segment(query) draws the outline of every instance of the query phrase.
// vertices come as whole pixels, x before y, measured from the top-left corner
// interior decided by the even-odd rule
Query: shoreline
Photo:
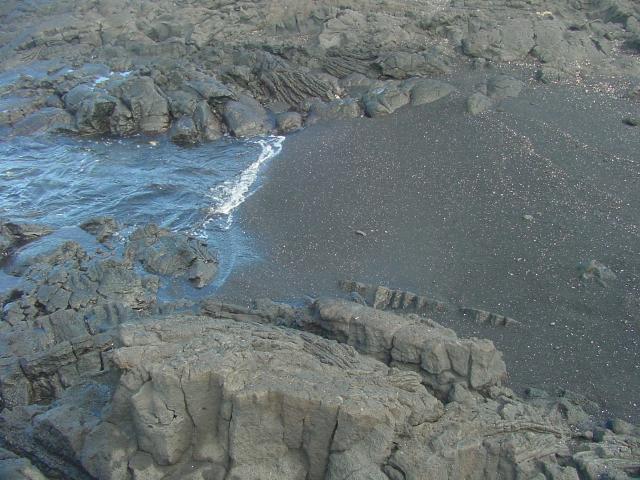
[[[584,393],[608,410],[638,422],[639,411],[635,393],[640,390],[638,331],[640,324],[633,306],[638,294],[637,230],[639,197],[632,186],[640,171],[632,156],[640,142],[620,119],[625,100],[568,87],[544,87],[533,83],[518,97],[503,101],[501,109],[476,118],[464,113],[460,95],[379,119],[358,119],[318,125],[288,137],[280,156],[270,166],[259,189],[238,211],[240,225],[258,244],[264,260],[232,273],[217,295],[238,303],[263,296],[283,300],[339,294],[338,281],[353,280],[426,294],[457,307],[437,320],[464,334],[491,338],[504,353],[513,387],[567,388]],[[513,329],[486,328],[464,319],[456,309],[469,306],[512,317],[523,325]],[[577,264],[595,259],[617,271],[618,279],[607,287],[578,279]]]

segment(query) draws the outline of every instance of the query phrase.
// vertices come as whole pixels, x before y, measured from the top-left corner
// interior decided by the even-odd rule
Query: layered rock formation
[[[96,5],[61,1],[23,4],[9,1],[0,12],[0,21],[7,27],[0,35],[0,60],[5,73],[0,92],[0,123],[11,127],[15,135],[56,131],[95,134],[124,135],[170,131],[170,137],[180,145],[212,140],[226,133],[241,136],[290,131],[300,126],[278,123],[277,114],[296,112],[314,122],[321,118],[387,114],[406,104],[419,105],[446,96],[453,89],[432,79],[472,62],[478,68],[505,62],[521,62],[546,83],[598,73],[638,78],[640,69],[633,56],[638,52],[640,8],[631,0],[603,0],[584,2],[530,0],[505,2],[422,0],[415,2],[313,2],[309,0],[290,0],[226,3],[105,0]],[[476,114],[492,106],[485,93],[478,92],[469,99],[469,111]],[[430,80],[418,87],[412,82],[425,77]]]
[[[66,243],[22,263],[15,271],[22,283],[4,297],[0,334],[0,396],[3,405],[0,414],[0,470],[6,478],[133,479],[304,479],[541,478],[564,479],[631,478],[639,472],[640,440],[638,428],[618,420],[602,423],[585,413],[581,397],[564,392],[559,396],[532,389],[524,400],[502,385],[507,373],[500,354],[489,340],[463,339],[422,314],[388,312],[381,287],[370,297],[364,284],[349,283],[365,295],[358,300],[316,299],[299,308],[262,299],[249,308],[229,305],[212,298],[197,304],[163,304],[157,299],[158,276],[134,272],[131,262],[90,256],[78,244]],[[138,242],[168,237],[152,225],[139,230],[128,251],[137,252]],[[411,294],[387,292],[386,298],[409,298]],[[378,299],[375,309],[363,304],[364,297]],[[90,227],[111,223],[97,218]],[[417,295],[405,306],[417,306]]]

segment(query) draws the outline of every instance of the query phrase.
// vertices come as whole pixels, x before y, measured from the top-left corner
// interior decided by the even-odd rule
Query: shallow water
[[[75,226],[95,216],[112,216],[124,226],[119,236],[121,243],[132,229],[141,224],[154,223],[171,230],[188,233],[206,239],[211,248],[217,251],[220,261],[220,272],[214,285],[219,286],[236,264],[256,257],[249,241],[233,222],[234,210],[260,186],[260,170],[281,150],[283,137],[258,138],[242,141],[227,139],[190,148],[179,147],[163,139],[155,139],[140,136],[128,139],[82,139],[57,137],[17,138],[0,143],[0,216],[15,221],[47,224],[57,228]]]

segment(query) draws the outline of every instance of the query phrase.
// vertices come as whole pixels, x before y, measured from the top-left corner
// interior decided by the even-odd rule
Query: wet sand
[[[462,334],[490,337],[505,354],[512,387],[519,390],[526,386],[572,389],[601,404],[605,414],[640,421],[640,153],[640,129],[624,125],[623,117],[640,114],[640,102],[579,88],[529,84],[520,97],[504,101],[498,110],[474,118],[464,112],[464,97],[460,95],[377,119],[358,119],[315,126],[287,138],[282,154],[270,164],[261,188],[239,210],[240,219],[264,260],[234,272],[219,294],[231,300],[246,302],[259,295],[283,300],[337,293],[337,280],[351,279],[403,289],[445,300],[456,306],[471,306],[510,316],[523,324],[513,328],[479,326],[452,310],[436,319]],[[578,280],[577,264],[594,259],[610,267],[619,277],[606,285]]]

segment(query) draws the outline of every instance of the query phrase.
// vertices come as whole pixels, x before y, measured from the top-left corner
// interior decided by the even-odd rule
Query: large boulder
[[[110,88],[110,93],[121,99],[122,103],[116,111],[119,117],[129,117],[133,123],[135,129],[145,133],[156,133],[165,131],[169,127],[170,119],[168,102],[155,84],[152,77],[131,77],[118,83]],[[125,123],[122,118],[118,118],[116,125]]]
[[[337,99],[327,103],[317,100],[311,102],[308,111],[307,123],[310,124],[318,121],[354,118],[362,116],[362,108],[358,101],[352,98],[347,98],[343,99]]]
[[[385,83],[384,86],[373,88],[363,95],[362,100],[366,115],[370,117],[375,117],[392,113],[402,106],[407,105],[410,101],[410,93],[407,89],[403,88],[399,82],[390,81]]]
[[[262,105],[254,99],[246,96],[242,96],[239,101],[230,101],[226,103],[224,107],[223,118],[227,127],[232,134],[237,137],[248,137],[267,134],[275,130],[275,123],[272,117]]]
[[[93,433],[83,448],[91,448],[94,443],[109,445],[119,438],[133,434],[138,452],[108,448],[104,453],[113,458],[124,454],[123,462],[136,470],[156,469],[178,479],[185,468],[204,468],[215,473],[212,478],[256,479],[265,478],[344,478],[348,471],[360,471],[362,478],[381,478],[380,467],[392,450],[396,434],[423,423],[436,421],[443,413],[442,405],[420,385],[417,376],[403,373],[359,355],[352,348],[313,336],[257,324],[240,323],[229,320],[185,316],[180,319],[166,318],[121,328],[119,343],[124,345],[114,354],[114,361],[123,374],[119,394],[115,396],[109,421],[114,428]],[[85,468],[92,468],[92,462],[85,462]]]
[[[417,78],[405,81],[402,87],[410,89],[410,102],[412,106],[417,106],[434,102],[451,94],[455,89],[452,85],[438,80]]]
[[[190,145],[197,144],[200,139],[200,134],[193,119],[188,116],[183,116],[174,121],[168,133],[170,140],[179,145]]]

